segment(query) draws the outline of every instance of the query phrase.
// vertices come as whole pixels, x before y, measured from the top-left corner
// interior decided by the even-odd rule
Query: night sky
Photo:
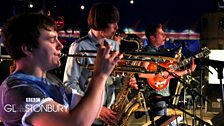
[[[30,11],[42,9],[46,12],[47,10],[51,10],[51,15],[55,17],[60,16],[64,17],[65,23],[64,29],[68,28],[72,28],[76,30],[80,30],[80,29],[85,31],[89,29],[86,21],[88,12],[92,4],[96,2],[102,1],[112,3],[119,9],[121,18],[119,23],[119,27],[123,29],[129,27],[136,31],[144,31],[145,27],[150,23],[160,23],[164,25],[169,29],[173,29],[177,31],[180,31],[188,29],[192,29],[196,31],[196,32],[200,32],[200,19],[201,15],[208,12],[212,12],[217,10],[217,7],[214,3],[215,0],[134,0],[134,4],[130,4],[128,0],[31,0],[34,4],[34,10],[27,9],[29,2],[28,0],[0,0],[0,26],[9,17],[17,13],[24,11]],[[85,10],[80,9],[81,4],[85,5]]]

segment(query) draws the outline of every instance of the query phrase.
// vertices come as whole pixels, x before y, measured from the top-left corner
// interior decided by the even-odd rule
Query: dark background
[[[64,29],[71,28],[75,30],[80,30],[84,31],[88,30],[88,26],[86,22],[88,12],[93,3],[98,2],[106,2],[114,4],[120,11],[121,19],[119,23],[120,28],[125,29],[123,28],[129,27],[136,31],[144,31],[145,27],[150,23],[160,23],[164,25],[169,29],[180,31],[187,29],[191,29],[197,32],[200,32],[200,16],[204,13],[215,11],[222,11],[222,7],[219,7],[223,4],[222,0],[134,0],[134,4],[130,4],[130,0],[0,0],[0,27],[6,19],[11,16],[24,11],[34,11],[41,10],[46,13],[49,9],[53,17],[61,16],[65,19],[65,24]],[[29,5],[31,1],[34,5],[33,9],[28,8],[28,3]],[[81,5],[85,6],[84,10],[79,9]]]

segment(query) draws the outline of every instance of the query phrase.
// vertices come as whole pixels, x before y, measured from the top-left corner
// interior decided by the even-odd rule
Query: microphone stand
[[[200,92],[201,96],[203,93],[202,86],[203,88],[203,83],[204,69],[208,70],[211,74],[212,73],[205,65],[204,67],[199,63],[201,63],[201,59],[200,59],[196,61],[200,61],[196,64],[200,64],[198,65],[200,69]],[[203,119],[203,111],[202,113],[203,109],[202,111],[204,103],[203,100],[203,99],[204,98],[200,97],[200,118]],[[181,43],[184,48],[185,46],[186,51],[190,54],[190,56],[194,57],[195,59],[199,59],[197,58],[196,58],[194,54],[193,55],[192,51],[189,50],[186,45],[186,42],[182,41],[184,42]],[[193,106],[193,110],[195,107],[197,106]],[[195,105],[194,102],[193,100],[193,105]],[[191,99],[194,100],[196,99]]]
[[[176,78],[177,78],[178,82],[179,80],[187,90],[188,93],[191,94],[193,102],[193,115],[185,111],[179,107],[175,106],[176,108],[184,112],[192,117],[193,117],[192,124],[194,126],[196,126],[196,121],[197,119],[200,123],[204,124],[207,124],[208,126],[212,126],[211,125],[200,118],[196,116],[195,103],[195,97],[198,95],[199,96],[210,103],[210,101],[203,96],[193,89],[192,88],[190,85],[186,84],[186,82],[181,79],[180,76],[176,75],[178,74],[172,73],[165,68],[161,66],[158,67],[161,67],[161,69],[168,72],[169,74],[170,75]]]
[[[183,88],[184,89],[183,96],[183,106],[185,109],[186,106],[186,102],[185,104],[186,98],[186,90],[187,89]],[[174,44],[173,45],[176,47],[174,48],[179,48],[179,47],[183,48],[183,44],[179,43],[178,45],[173,41],[170,42]],[[186,115],[183,111],[183,121],[186,122],[187,122],[186,117]],[[184,59],[187,59],[185,55],[183,53],[181,49],[181,57],[182,55]],[[185,45],[185,44],[184,43],[184,45]]]

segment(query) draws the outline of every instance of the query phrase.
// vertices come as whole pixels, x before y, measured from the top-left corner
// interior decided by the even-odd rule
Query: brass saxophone
[[[126,112],[124,111],[126,106],[127,101],[127,97],[128,95],[131,91],[131,87],[129,85],[129,80],[131,76],[134,76],[132,75],[130,76],[124,76],[122,79],[122,85],[116,99],[114,104],[112,104],[111,109],[116,112],[118,113],[118,119],[117,124],[110,124],[110,126],[125,125],[124,123],[126,123],[123,120],[124,117],[123,117]],[[125,118],[127,118],[126,116]]]
[[[119,114],[118,115],[117,121],[118,120],[116,124],[110,124],[110,126],[126,126],[128,121],[128,120],[132,114],[134,112],[140,107],[146,108],[145,101],[144,97],[141,91],[139,91],[138,95],[137,95],[134,97],[129,101],[127,99],[128,96],[131,91],[131,86],[130,88],[129,82],[130,78],[134,77],[134,74],[132,73],[127,73],[127,75],[123,77],[121,82],[122,84],[122,85],[116,99],[114,104],[112,104],[111,109]],[[134,64],[134,62],[131,63]]]

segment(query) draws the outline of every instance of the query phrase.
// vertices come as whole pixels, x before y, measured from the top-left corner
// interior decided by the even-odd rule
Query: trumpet
[[[176,60],[176,59],[171,57],[167,57],[167,54],[156,53],[152,53],[134,52],[130,52],[128,53],[123,53],[124,57],[119,61],[124,61],[124,62],[128,61],[135,62],[142,62],[140,61],[149,62],[166,62],[167,60],[171,62],[177,61]],[[80,63],[79,58],[96,58],[96,55],[97,51],[93,50],[84,50],[86,51],[81,51],[77,53],[73,54],[61,54],[61,58],[66,57],[76,57],[76,60],[77,64],[81,66],[90,70],[93,70],[93,64],[83,65],[85,64]],[[152,71],[147,69],[144,67],[137,65],[117,65],[114,70],[116,72],[124,72],[141,73],[154,73],[157,71]],[[111,53],[113,52],[112,50]]]
[[[145,68],[146,67],[138,66],[117,66],[112,70],[115,72],[124,72],[139,73],[155,73],[155,71],[151,71]],[[90,65],[81,65],[91,71],[93,71],[93,64],[88,64]]]
[[[169,56],[174,55],[169,52],[163,52],[155,53],[149,52],[151,53],[145,52],[124,52],[123,54],[123,58],[120,60],[129,61],[138,61],[155,62],[164,62],[166,61],[175,62],[177,61],[176,58],[171,57]],[[66,57],[72,57],[89,58],[96,58],[96,54],[98,52],[94,50],[85,50],[74,54],[67,54],[61,53],[61,58]],[[112,54],[115,51],[111,51]]]

